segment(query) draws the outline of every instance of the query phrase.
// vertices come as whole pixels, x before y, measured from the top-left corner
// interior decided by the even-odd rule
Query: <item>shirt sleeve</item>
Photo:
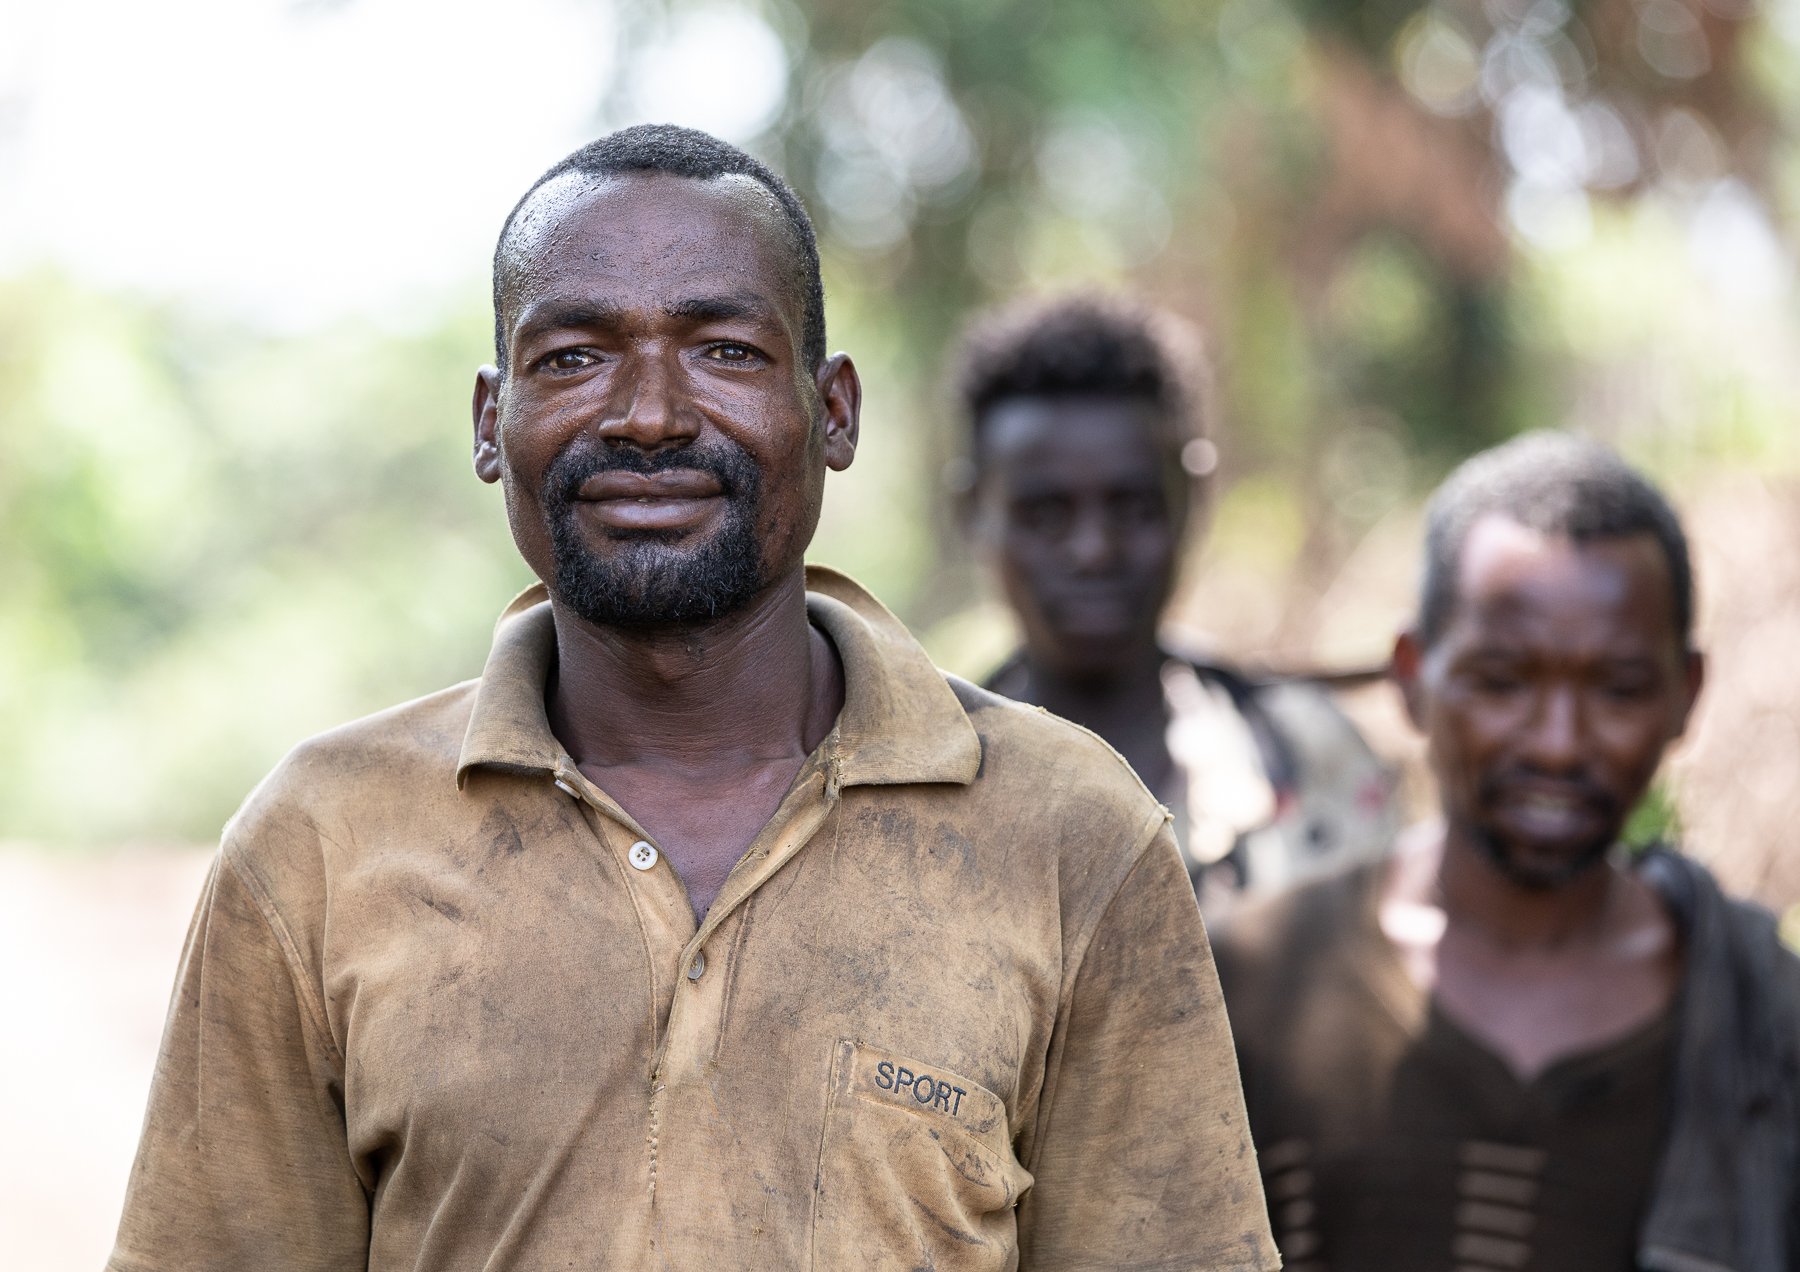
[[[1131,1268],[1201,1272],[1269,1272],[1281,1265],[1267,1222],[1261,1182],[1247,1125],[1230,1032],[1204,927],[1171,834],[1166,825],[1128,874],[1089,940],[1053,1038],[1045,1086],[1025,1163],[1036,1179],[1019,1207],[1022,1272]]]
[[[319,999],[295,973],[283,932],[225,856],[213,864],[187,938],[154,1077],[146,1119],[109,1272],[362,1272],[368,1264],[369,1203],[349,1157],[343,1113],[342,1059],[325,1028]]]

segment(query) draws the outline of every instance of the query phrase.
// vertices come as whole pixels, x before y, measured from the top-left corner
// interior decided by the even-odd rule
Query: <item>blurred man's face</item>
[[[634,627],[705,623],[738,610],[775,581],[797,570],[818,519],[825,471],[849,466],[855,439],[854,396],[840,392],[834,378],[855,373],[841,357],[818,369],[801,364],[804,315],[784,226],[769,194],[748,178],[689,179],[658,174],[597,179],[570,177],[544,187],[515,224],[512,289],[504,317],[509,373],[482,370],[475,395],[477,474],[502,484],[515,541],[560,604],[593,624]]]
[[[1479,850],[1516,884],[1535,889],[1558,887],[1602,860],[1652,780],[1667,746],[1682,732],[1702,681],[1701,657],[1686,651],[1677,630],[1670,570],[1657,541],[1648,534],[1576,544],[1496,516],[1477,521],[1461,549],[1454,606],[1446,628],[1428,650],[1403,637],[1395,665],[1414,721],[1425,733],[1450,836]]]
[[[974,528],[984,549],[993,558],[1005,596],[1018,616],[1029,655],[1040,667],[1077,679],[1105,680],[1155,654],[1157,624],[1173,582],[1185,513],[1185,476],[1160,443],[1165,431],[1153,405],[1128,399],[1023,397],[1001,401],[985,416],[979,446]]]

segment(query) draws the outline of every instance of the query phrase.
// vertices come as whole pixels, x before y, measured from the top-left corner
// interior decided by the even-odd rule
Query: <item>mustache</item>
[[[1553,786],[1563,789],[1597,812],[1609,816],[1622,815],[1624,811],[1615,796],[1584,773],[1552,773],[1527,765],[1518,765],[1484,776],[1478,785],[1478,795],[1483,806],[1493,807],[1505,802],[1509,789],[1516,785]]]
[[[696,444],[648,452],[634,446],[610,446],[586,433],[563,448],[546,471],[542,484],[546,506],[562,510],[577,501],[582,485],[596,475],[609,472],[626,472],[643,475],[680,470],[704,472],[718,482],[724,498],[735,499],[756,494],[761,476],[747,453],[733,443],[723,440],[702,445]]]

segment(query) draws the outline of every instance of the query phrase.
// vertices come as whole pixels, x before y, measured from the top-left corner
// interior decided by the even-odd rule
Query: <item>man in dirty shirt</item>
[[[473,457],[478,476],[501,486],[517,547],[542,581],[505,609],[481,677],[302,743],[230,823],[189,934],[115,1254],[113,1272],[607,1268],[1276,1269],[1211,953],[1165,814],[1120,759],[1093,735],[939,673],[900,623],[849,578],[803,565],[828,473],[851,465],[862,390],[850,358],[827,353],[817,249],[806,213],[780,178],[735,149],[687,129],[642,126],[602,138],[549,169],[508,218],[495,255],[496,358],[475,379]]]

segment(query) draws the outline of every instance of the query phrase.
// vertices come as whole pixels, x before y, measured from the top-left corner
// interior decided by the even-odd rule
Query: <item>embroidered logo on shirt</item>
[[[931,1120],[950,1120],[968,1134],[999,1146],[1011,1137],[1005,1104],[987,1088],[950,1068],[852,1039],[839,1039],[832,1069],[834,1101],[852,1097]]]
[[[874,1082],[877,1088],[905,1097],[922,1106],[934,1105],[939,1109],[954,1116],[959,1113],[961,1101],[968,1091],[930,1073],[916,1073],[906,1066],[883,1060],[876,1065]]]

